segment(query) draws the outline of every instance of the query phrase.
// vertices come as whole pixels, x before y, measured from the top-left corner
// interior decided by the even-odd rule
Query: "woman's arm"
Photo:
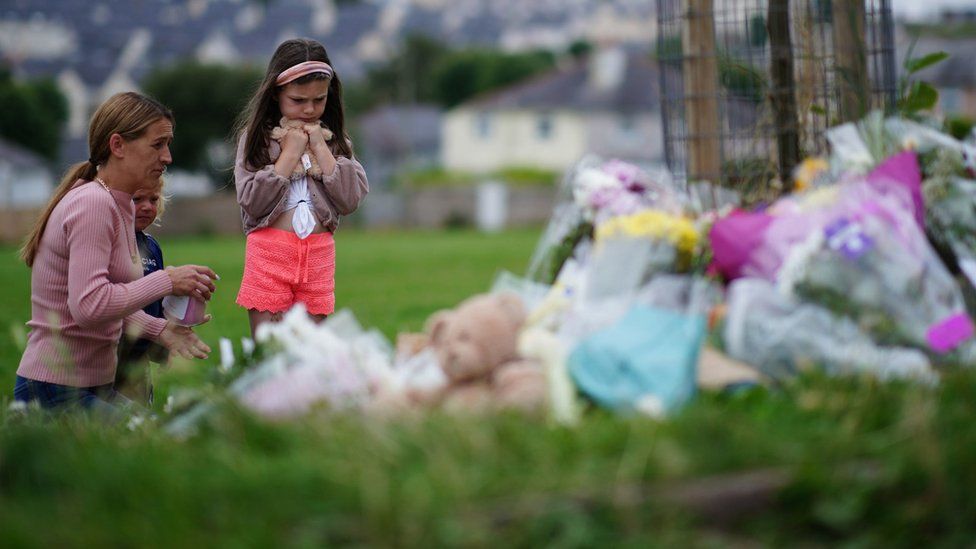
[[[166,319],[155,317],[146,313],[142,309],[125,316],[123,327],[124,333],[133,338],[144,338],[149,339],[155,342],[159,342],[159,336],[165,327],[167,322]]]
[[[173,285],[170,276],[162,270],[128,283],[112,283],[108,277],[112,252],[116,242],[113,210],[116,206],[111,194],[80,194],[66,205],[67,211],[62,229],[66,233],[68,248],[68,306],[74,320],[81,326],[90,327],[106,321],[121,319],[173,291]]]

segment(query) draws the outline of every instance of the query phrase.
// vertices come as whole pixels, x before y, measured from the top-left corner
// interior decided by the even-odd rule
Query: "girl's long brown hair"
[[[307,39],[291,39],[282,43],[273,54],[263,81],[239,119],[235,131],[235,139],[239,140],[244,134],[246,139],[244,150],[245,166],[256,168],[271,163],[268,149],[270,132],[280,122],[281,114],[277,99],[279,89],[275,82],[280,73],[293,66],[306,61],[320,61],[332,65],[324,46],[315,40]],[[344,113],[342,101],[342,85],[336,73],[330,81],[325,108],[321,119],[336,137],[332,142],[334,148],[339,155],[351,158],[352,153],[344,123]],[[327,78],[323,73],[313,73],[292,81],[299,84]]]
[[[48,221],[53,210],[79,179],[87,181],[93,180],[97,174],[97,166],[106,162],[110,156],[109,140],[113,134],[118,134],[127,142],[141,137],[149,126],[163,117],[173,123],[174,119],[170,110],[152,98],[135,92],[124,92],[112,96],[101,105],[93,115],[89,124],[88,140],[90,155],[88,160],[74,164],[67,170],[51,198],[26,238],[23,246],[20,251],[20,257],[27,265],[32,267]]]

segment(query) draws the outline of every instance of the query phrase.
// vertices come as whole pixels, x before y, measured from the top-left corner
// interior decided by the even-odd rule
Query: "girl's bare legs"
[[[263,311],[248,309],[248,313],[251,330],[252,338],[255,338],[257,327],[266,322],[279,322],[284,314],[280,312],[273,313],[268,311]]]
[[[249,309],[248,313],[251,330],[252,340],[255,336],[258,326],[266,322],[279,322],[282,318],[285,312],[273,312],[254,310]],[[322,314],[317,315],[310,315],[310,316],[316,324],[320,323],[326,319],[328,315]]]

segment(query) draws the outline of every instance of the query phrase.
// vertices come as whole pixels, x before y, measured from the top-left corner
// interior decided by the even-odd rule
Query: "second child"
[[[252,336],[262,323],[275,320],[300,301],[314,318],[321,320],[334,311],[335,242],[333,238],[341,217],[355,211],[369,190],[365,170],[354,157],[345,126],[341,84],[324,47],[312,39],[295,39],[283,42],[272,56],[263,81],[239,121],[235,174],[235,185],[246,237],[245,268],[237,303],[248,310]],[[289,129],[279,142],[271,138],[271,131],[284,119],[302,122]],[[311,166],[312,154],[321,170],[321,176],[303,172]]]
[[[115,389],[128,398],[141,404],[151,406],[153,402],[153,391],[150,361],[159,364],[167,363],[168,352],[165,348],[145,338],[135,338],[123,332],[118,349],[118,365],[116,370]],[[166,199],[163,194],[164,180],[161,176],[158,186],[140,189],[133,194],[135,239],[142,265],[144,277],[164,268],[162,250],[155,238],[145,232],[163,213]],[[142,309],[149,315],[158,318],[164,318],[162,298],[147,305]]]

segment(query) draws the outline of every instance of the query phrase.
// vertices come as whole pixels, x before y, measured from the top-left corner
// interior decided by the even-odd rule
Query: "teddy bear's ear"
[[[525,321],[526,313],[522,299],[516,294],[509,292],[505,292],[496,295],[495,297],[500,307],[511,321],[516,325],[520,325]]]
[[[434,313],[427,321],[425,326],[425,330],[429,335],[431,344],[438,344],[443,339],[445,330],[453,315],[451,311],[447,310],[443,310]]]

